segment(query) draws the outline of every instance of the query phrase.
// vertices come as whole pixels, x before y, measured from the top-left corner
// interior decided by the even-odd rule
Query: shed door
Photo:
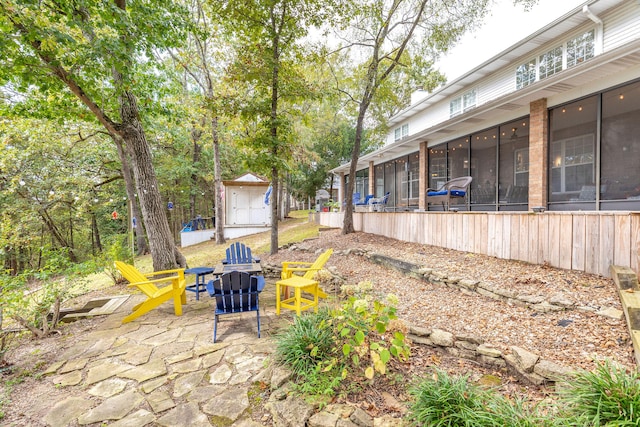
[[[230,214],[228,223],[232,225],[265,225],[270,223],[270,209],[264,202],[265,191],[261,188],[251,188],[232,190],[231,199]]]

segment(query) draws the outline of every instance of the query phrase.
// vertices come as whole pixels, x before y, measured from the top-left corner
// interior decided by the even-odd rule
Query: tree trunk
[[[69,244],[60,231],[49,214],[47,210],[43,208],[40,211],[41,217],[50,232],[53,239],[62,247],[68,249],[69,258],[73,263],[77,263],[78,261],[73,249]]]
[[[217,117],[213,117],[211,123],[214,154],[214,182],[215,212],[214,216],[215,226],[215,238],[216,244],[221,244],[225,243],[224,230],[224,214],[222,192],[222,174],[220,152],[220,148],[218,128],[218,121]]]
[[[195,220],[197,214],[196,207],[196,196],[198,185],[198,177],[195,168],[190,177],[191,182],[190,189],[190,204],[189,208],[191,220]],[[199,142],[202,135],[202,131],[196,127],[195,123],[191,130],[191,137],[193,144],[192,161],[192,165],[197,165],[200,159],[201,147]]]
[[[355,231],[353,223],[353,199],[352,195],[354,191],[355,181],[355,177],[363,130],[365,113],[368,107],[368,102],[363,101],[360,105],[359,113],[357,121],[354,144],[349,174],[349,180],[345,195],[346,201],[343,224],[342,234],[349,234]]]
[[[92,242],[92,251],[94,256],[97,255],[97,252],[102,252],[102,247],[99,235],[99,232],[95,212],[91,211],[91,220]]]
[[[158,187],[157,180],[153,166],[151,151],[139,118],[137,103],[135,98],[129,91],[124,91],[120,97],[120,113],[122,121],[122,136],[125,143],[131,151],[134,174],[146,229],[149,231],[149,245],[152,257],[154,271],[177,268],[175,266],[186,267],[186,259],[177,249],[174,243]],[[117,82],[121,84],[121,78],[115,73]]]
[[[136,227],[132,229],[136,237],[137,255],[149,254],[149,248],[145,236],[143,225],[141,210],[138,202],[135,196],[135,186],[129,161],[129,157],[124,148],[121,140],[118,136],[112,135],[114,141],[122,164],[122,172],[127,195],[131,208],[133,218],[127,218],[131,224],[134,218],[136,218]]]
[[[270,242],[271,246],[270,250],[270,254],[277,254],[278,250],[278,205],[279,201],[277,196],[278,192],[279,185],[278,178],[278,171],[277,167],[273,167],[271,173],[272,171],[272,180],[271,184],[272,188],[271,195],[271,236]]]

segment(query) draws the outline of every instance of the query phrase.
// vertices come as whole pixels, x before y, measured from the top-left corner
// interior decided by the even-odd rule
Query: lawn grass
[[[251,248],[254,255],[259,256],[270,253],[271,230],[230,240],[219,245],[213,240],[179,249],[187,260],[188,266],[192,267],[199,266],[216,266],[225,256],[225,252],[229,245],[236,241],[240,241]],[[291,211],[289,217],[279,223],[278,242],[279,246],[302,241],[308,238],[317,237],[319,232],[319,224],[309,221],[309,210]],[[113,286],[111,278],[106,274],[102,272],[88,276],[88,285],[83,290],[87,292],[103,289]],[[134,258],[134,265],[143,272],[153,271],[151,254]]]

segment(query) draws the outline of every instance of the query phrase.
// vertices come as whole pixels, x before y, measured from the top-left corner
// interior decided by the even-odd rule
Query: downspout
[[[582,11],[584,15],[585,15],[592,21],[597,25],[597,30],[595,36],[595,50],[594,55],[600,55],[603,51],[603,21],[590,10],[588,5],[584,5]]]

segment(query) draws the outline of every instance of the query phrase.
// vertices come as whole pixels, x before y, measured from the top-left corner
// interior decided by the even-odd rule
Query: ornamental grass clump
[[[622,426],[640,426],[640,376],[637,370],[629,372],[623,367],[609,360],[596,363],[596,368],[592,371],[580,371],[559,392],[561,411],[560,415],[556,419],[555,425]]]
[[[317,313],[307,313],[297,318],[292,326],[277,337],[276,357],[282,363],[290,368],[296,377],[300,379],[298,389],[306,393],[332,395],[347,381],[352,385],[373,380],[376,374],[383,375],[387,373],[388,366],[392,360],[406,361],[410,354],[409,347],[406,343],[403,329],[396,321],[396,312],[397,298],[389,295],[383,303],[366,294],[366,290],[371,289],[370,283],[363,283],[358,286],[360,291],[351,296],[338,308],[321,310]]]
[[[437,369],[430,378],[424,378],[410,387],[409,393],[413,400],[409,407],[408,418],[414,425],[438,427],[442,426],[495,427],[509,426],[514,427],[532,427],[545,425],[542,421],[530,411],[528,406],[522,402],[511,402],[494,390],[481,387],[470,382],[468,376],[452,377],[444,371]]]

